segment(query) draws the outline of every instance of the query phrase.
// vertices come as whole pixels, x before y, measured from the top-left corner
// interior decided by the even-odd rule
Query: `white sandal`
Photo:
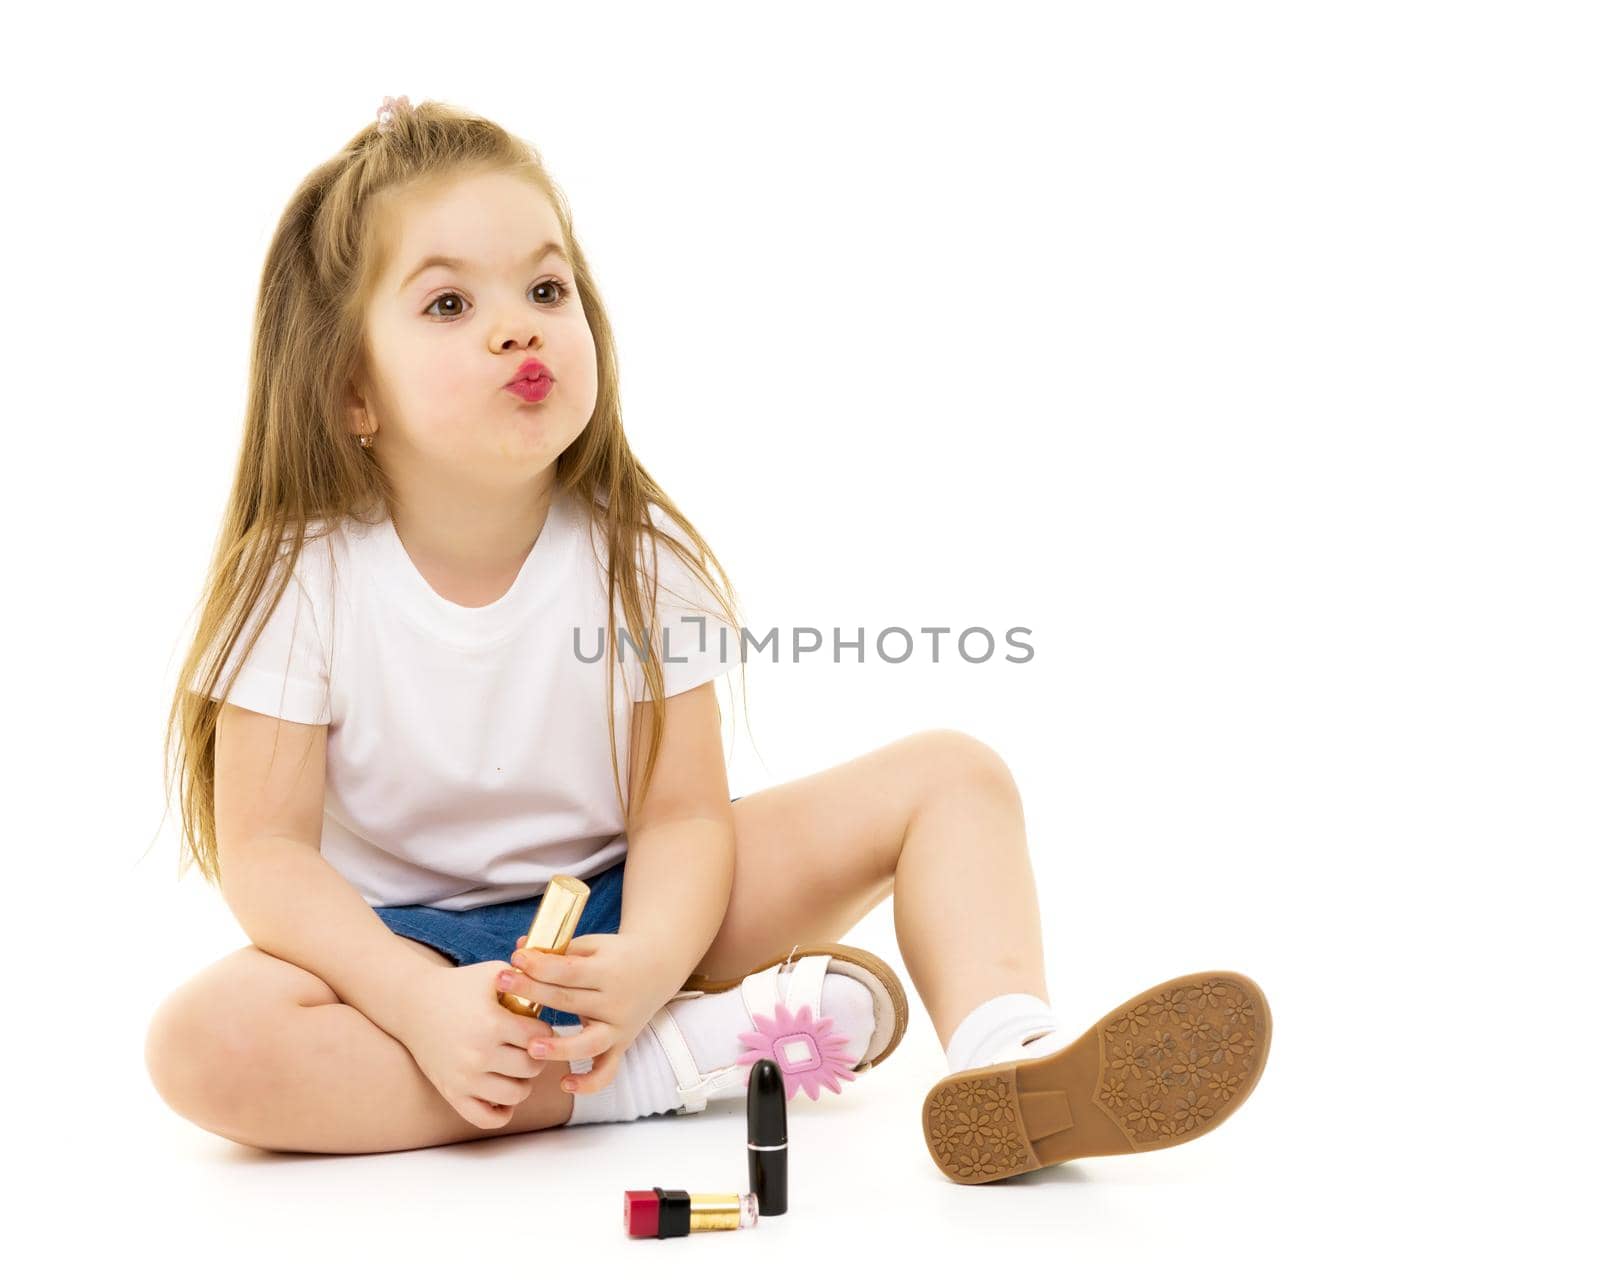
[[[902,1040],[909,1016],[905,993],[893,970],[878,957],[862,949],[838,945],[794,949],[741,979],[716,982],[693,974],[682,991],[652,1017],[649,1023],[674,1070],[682,1103],[675,1114],[702,1112],[709,1101],[744,1095],[751,1067],[761,1058],[772,1058],[783,1072],[787,1099],[803,1088],[813,1100],[823,1086],[838,1094],[838,1082],[880,1064]],[[738,1061],[717,1070],[701,1072],[671,1011],[682,1002],[726,991],[738,985],[756,1031],[740,1034],[747,1048]],[[824,977],[832,971],[859,980],[873,996],[874,1027],[862,1060],[852,1065],[838,1052],[848,1038],[830,1031],[831,1019],[819,1019]],[[779,972],[785,971],[784,998],[780,1001]]]

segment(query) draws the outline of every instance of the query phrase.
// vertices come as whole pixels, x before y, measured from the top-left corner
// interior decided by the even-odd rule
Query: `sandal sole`
[[[944,1174],[960,1184],[986,1183],[1085,1156],[1117,1155],[1176,1146],[1214,1130],[1244,1102],[1259,1080],[1271,1042],[1271,1013],[1264,994],[1253,980],[1232,971],[1208,971],[1177,978],[1148,989],[1108,1013],[1071,1044],[1051,1055],[973,1069],[947,1076],[928,1093],[923,1106],[923,1129],[928,1152]]]
[[[877,956],[869,951],[840,944],[828,946],[799,947],[752,968],[749,973],[758,973],[772,966],[810,955],[824,955],[847,960],[866,970],[881,982],[889,994],[894,1010],[894,1030],[886,1046],[872,1060],[857,1065],[854,1070],[863,1071],[876,1066],[888,1057],[901,1041],[907,1027],[909,1015],[907,999],[903,987],[895,973]],[[694,974],[683,985],[683,989],[715,993],[738,987],[748,975],[721,981],[713,981],[704,975]]]

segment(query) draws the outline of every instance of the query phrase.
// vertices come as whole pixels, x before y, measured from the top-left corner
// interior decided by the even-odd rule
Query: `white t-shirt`
[[[298,722],[329,724],[322,854],[374,907],[418,904],[463,909],[541,894],[556,873],[587,878],[624,860],[627,839],[612,772],[605,700],[612,675],[618,771],[627,788],[632,702],[646,697],[641,662],[626,638],[620,601],[616,613],[627,695],[604,646],[608,622],[603,541],[582,500],[559,490],[536,542],[507,594],[483,607],[463,607],[438,595],[412,562],[388,517],[374,526],[347,519],[314,522],[327,536],[305,543],[293,577],[226,700],[264,714]],[[655,568],[661,581],[654,640],[662,657],[666,696],[689,690],[740,663],[739,634],[720,620],[721,609],[666,542],[657,539]],[[655,523],[692,547],[680,526],[651,504]],[[649,600],[650,555],[638,570]],[[273,577],[256,611],[264,609],[279,578]],[[255,627],[254,615],[241,634],[241,647]],[[223,681],[237,662],[230,653]]]

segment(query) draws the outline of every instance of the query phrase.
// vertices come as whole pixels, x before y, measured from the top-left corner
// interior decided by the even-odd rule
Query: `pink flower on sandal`
[[[744,1081],[747,1088],[751,1070],[756,1062],[767,1057],[777,1063],[785,1078],[786,1100],[791,1100],[802,1086],[813,1101],[819,1097],[819,1087],[826,1087],[836,1094],[840,1092],[838,1081],[854,1079],[853,1064],[840,1050],[850,1041],[844,1034],[826,1035],[834,1023],[829,1016],[814,1021],[810,1005],[803,1005],[793,1014],[781,1000],[776,1004],[773,1018],[754,1013],[756,1031],[740,1033],[740,1039],[749,1048],[736,1062],[746,1066]]]

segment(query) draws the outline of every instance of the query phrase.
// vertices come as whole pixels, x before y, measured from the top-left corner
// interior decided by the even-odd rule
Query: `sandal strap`
[[[768,1017],[778,999],[777,973],[779,966],[773,967],[749,974],[741,981],[740,990],[748,1014],[759,1012]]]
[[[830,969],[832,958],[829,954],[803,956],[796,964],[794,970],[789,977],[786,1005],[793,1011],[803,1006],[810,1006],[814,1019],[822,1018],[823,981]]]
[[[705,1109],[709,1091],[681,1030],[671,1015],[670,1004],[653,1014],[648,1024],[661,1045],[677,1079],[679,1093],[685,1112],[698,1112]]]
[[[747,976],[741,983],[741,993],[753,1023],[755,1013],[771,1019],[780,1000],[793,1012],[808,1004],[815,1018],[821,1018],[822,985],[832,959],[828,954],[805,956],[794,962],[792,969],[780,987],[779,974],[786,964],[780,963]]]

